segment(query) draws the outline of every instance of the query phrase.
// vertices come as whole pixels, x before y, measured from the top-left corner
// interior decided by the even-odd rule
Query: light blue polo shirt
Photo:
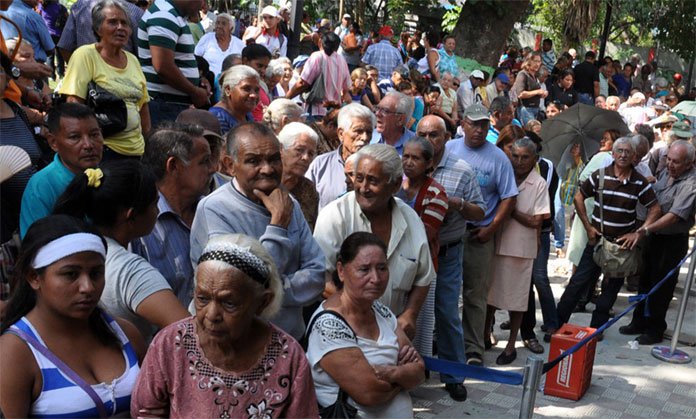
[[[404,144],[410,139],[416,136],[415,132],[405,129],[402,135],[393,146],[401,157],[403,153]],[[386,144],[381,132],[380,134],[376,129],[373,132],[372,138],[369,144]]]

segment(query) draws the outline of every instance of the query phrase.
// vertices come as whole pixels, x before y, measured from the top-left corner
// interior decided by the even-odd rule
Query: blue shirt
[[[6,12],[0,12],[0,14],[5,16],[17,24],[22,33],[23,39],[29,42],[34,50],[36,60],[42,62],[47,61],[47,54],[53,50],[55,46],[45,22],[41,16],[25,3],[21,0],[14,0]],[[1,21],[0,28],[5,39],[13,38],[18,36],[17,31],[14,26],[5,21]]]
[[[56,202],[66,189],[68,185],[76,175],[64,166],[57,153],[55,154],[53,162],[32,176],[29,181],[22,197],[20,216],[20,236],[23,237],[31,225],[37,220],[50,215]]]
[[[396,150],[401,157],[403,153],[404,144],[410,139],[416,136],[415,132],[405,129],[402,135],[393,146]],[[386,144],[386,143],[381,133],[374,129],[370,144]]]
[[[492,222],[496,214],[498,206],[501,200],[517,196],[518,194],[513,168],[506,154],[496,146],[488,142],[475,149],[467,146],[461,137],[448,142],[445,149],[470,164],[475,171],[484,201],[487,207],[485,217],[482,221],[471,223],[480,226],[486,226]]]
[[[239,121],[225,109],[217,106],[214,106],[209,109],[209,112],[216,116],[220,124],[221,129],[221,133],[224,137],[231,129],[242,122],[248,122],[253,121],[253,115],[247,112],[245,121]]]
[[[487,141],[495,145],[499,136],[499,131],[494,127],[492,123],[489,125],[489,129],[486,138]]]
[[[449,55],[444,48],[438,50],[440,58],[438,65],[441,77],[445,72],[449,72],[453,77],[457,77],[459,74],[459,68],[456,62],[456,54]]]
[[[342,149],[340,145],[336,150],[317,156],[311,164],[304,176],[313,182],[319,195],[319,211],[328,204],[345,193],[347,189],[345,178],[344,167],[345,163],[341,155]]]
[[[362,59],[363,63],[375,66],[379,72],[379,79],[389,79],[394,68],[404,63],[399,50],[392,46],[388,40],[381,40],[381,41],[368,47]]]
[[[159,192],[158,208],[159,212],[156,224],[150,234],[135,240],[131,244],[131,251],[141,256],[162,274],[183,306],[187,307],[192,300],[194,280],[194,271],[190,259],[190,228],[171,207],[164,196]]]

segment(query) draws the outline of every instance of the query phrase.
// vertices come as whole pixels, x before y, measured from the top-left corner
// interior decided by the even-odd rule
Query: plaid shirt
[[[396,66],[403,64],[403,62],[400,52],[387,40],[383,40],[375,44],[369,46],[362,59],[363,63],[375,66],[379,72],[379,79],[386,79],[390,78],[392,72]]]

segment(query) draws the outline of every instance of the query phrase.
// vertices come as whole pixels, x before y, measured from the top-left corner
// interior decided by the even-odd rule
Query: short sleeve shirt
[[[329,56],[322,51],[317,51],[312,54],[306,62],[301,75],[302,80],[312,85],[322,72],[324,77],[325,96],[324,101],[342,103],[342,92],[350,89],[351,83],[350,73],[345,59],[339,54],[335,52]],[[320,104],[315,103],[307,105],[312,107],[307,109],[313,115],[326,115],[326,109]]]
[[[658,234],[687,234],[693,225],[696,211],[696,169],[692,169],[670,182],[670,175],[667,170],[662,171],[657,180],[654,187],[660,205],[663,213],[671,213],[679,217],[678,221],[674,224],[658,231]]]
[[[599,82],[599,70],[595,65],[586,61],[574,67],[575,77],[575,84],[574,86],[577,92],[588,94],[594,96],[594,82]]]
[[[604,233],[607,237],[616,238],[635,230],[637,225],[636,221],[637,217],[636,207],[639,202],[646,207],[653,205],[657,199],[654,190],[644,176],[633,169],[628,179],[621,181],[615,176],[615,166],[613,163],[605,169],[604,189],[602,198],[603,206],[600,202],[598,189],[600,170],[596,171],[586,180],[581,184],[580,191],[585,198],[595,198],[595,204],[591,222],[596,229],[601,232],[600,205],[603,209],[604,223]]]

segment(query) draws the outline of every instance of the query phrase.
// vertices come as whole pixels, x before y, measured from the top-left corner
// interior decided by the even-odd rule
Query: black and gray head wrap
[[[207,245],[204,252],[200,257],[197,263],[214,260],[226,263],[238,269],[255,281],[267,288],[270,283],[270,271],[268,267],[261,258],[252,253],[249,247],[242,247],[234,244],[222,243],[215,243]]]

